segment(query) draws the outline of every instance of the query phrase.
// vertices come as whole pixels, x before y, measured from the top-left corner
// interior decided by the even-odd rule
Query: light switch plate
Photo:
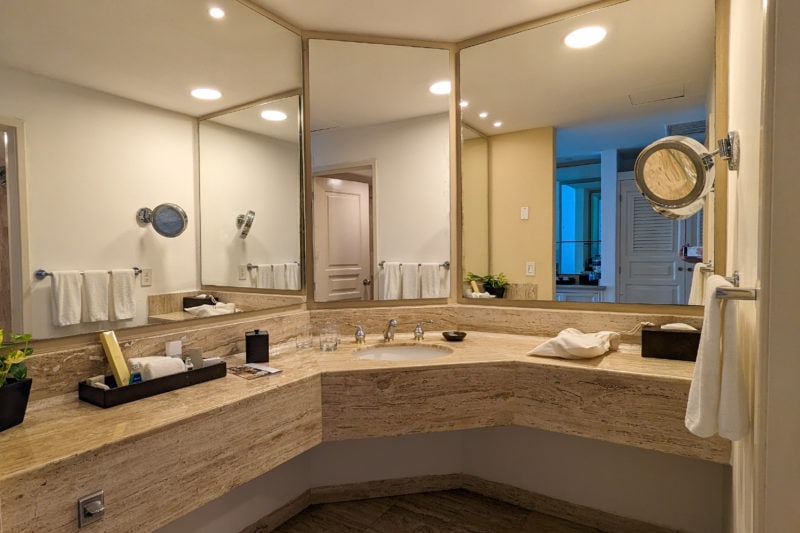
[[[79,528],[91,524],[103,518],[105,510],[104,503],[104,491],[101,490],[79,499],[78,502],[78,522]]]
[[[535,262],[531,261],[530,262],[526,262],[526,276],[535,276],[536,272],[535,266]]]
[[[245,265],[239,265],[238,268],[238,280],[246,280],[247,278],[247,266]]]
[[[141,287],[147,287],[152,286],[152,268],[144,268],[141,272]]]
[[[523,206],[520,210],[520,219],[523,220],[528,220],[529,218],[529,209],[527,206]]]

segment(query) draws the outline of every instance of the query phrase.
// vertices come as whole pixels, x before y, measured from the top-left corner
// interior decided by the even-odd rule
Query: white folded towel
[[[52,307],[52,317],[54,326],[66,326],[80,323],[81,319],[81,307],[82,277],[80,271],[56,271],[52,273],[51,295]]]
[[[300,275],[300,267],[299,263],[292,262],[285,265],[286,269],[286,288],[290,290],[301,290]]]
[[[422,263],[419,268],[419,273],[421,289],[421,298],[436,298],[440,297],[440,267],[438,263]]]
[[[274,288],[283,290],[287,289],[286,264],[273,264],[273,272]]]
[[[381,290],[380,295],[382,300],[396,300],[401,298],[401,285],[400,262],[385,262],[381,274]]]
[[[234,303],[217,303],[213,305],[207,304],[186,308],[183,310],[195,316],[202,317],[214,316],[230,314],[238,312]]]
[[[594,333],[584,333],[572,327],[561,331],[556,337],[543,343],[526,354],[533,355],[564,358],[569,359],[581,359],[597,357],[604,354],[610,350],[617,350],[621,334],[617,332],[607,331],[602,331]]]
[[[688,299],[688,305],[703,305],[705,300],[704,298],[705,286],[709,273],[702,268],[702,264],[698,263],[694,268],[693,273],[690,292]]]
[[[441,267],[441,273],[439,279],[440,280],[439,297],[446,298],[450,296],[450,268]]]
[[[142,380],[145,381],[183,372],[186,371],[185,365],[180,357],[152,356],[148,357],[131,358],[128,362],[130,366],[135,363],[139,363],[141,370]]]
[[[420,298],[419,273],[419,267],[417,263],[403,263],[401,266],[402,279],[401,284],[401,293],[403,299],[416,299]]]
[[[273,265],[269,264],[258,264],[257,267],[257,282],[256,287],[259,288],[271,289],[274,288]]]
[[[704,319],[693,377],[690,388],[684,425],[694,434],[701,437],[710,437],[717,434],[732,441],[739,440],[747,434],[750,425],[747,389],[742,360],[739,353],[737,339],[736,302],[716,298],[716,289],[733,286],[722,276],[714,275],[709,277],[705,284]]]
[[[84,321],[91,322],[107,321],[109,317],[109,275],[107,270],[86,270],[83,276],[83,303]]]
[[[111,296],[113,312],[112,320],[126,320],[133,319],[136,314],[136,304],[134,296],[135,283],[136,277],[133,269],[111,269]]]

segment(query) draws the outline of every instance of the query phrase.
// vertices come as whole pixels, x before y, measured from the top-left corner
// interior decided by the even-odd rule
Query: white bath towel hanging
[[[283,290],[287,289],[287,279],[286,266],[285,262],[280,264],[273,264],[273,270],[274,288]]]
[[[107,321],[109,318],[109,274],[107,270],[86,270],[83,276],[83,320],[87,322],[92,322]]]
[[[705,284],[710,273],[705,271],[702,264],[698,263],[694,268],[692,279],[690,292],[688,300],[688,305],[704,305]]]
[[[685,416],[685,425],[694,434],[701,437],[710,437],[717,434],[732,441],[738,440],[745,436],[749,428],[749,411],[743,365],[738,348],[736,320],[736,302],[716,298],[716,288],[732,287],[723,276],[713,275],[706,280],[704,321]]]
[[[440,287],[441,283],[440,278],[440,267],[438,263],[422,263],[419,268],[419,273],[421,289],[421,298],[440,298]]]
[[[301,290],[300,275],[300,267],[299,263],[293,262],[286,264],[286,274],[287,284],[286,288],[290,290]]]
[[[381,284],[380,299],[385,300],[396,300],[401,298],[401,283],[400,262],[385,262],[381,271]]]
[[[259,288],[270,289],[274,288],[273,268],[273,264],[257,264],[257,282],[256,287]]]
[[[54,326],[66,326],[80,323],[81,319],[82,281],[82,277],[80,271],[58,271],[52,272],[51,297],[52,304],[53,322]]]
[[[133,269],[111,269],[111,291],[112,313],[111,318],[114,320],[126,320],[133,319],[136,314],[135,289],[136,276]]]
[[[450,295],[450,269],[444,266],[440,266],[440,280],[439,297],[444,298],[448,298]]]
[[[403,299],[416,299],[420,298],[419,276],[419,265],[416,263],[403,263],[401,266],[401,274],[402,278],[401,285],[401,295]]]

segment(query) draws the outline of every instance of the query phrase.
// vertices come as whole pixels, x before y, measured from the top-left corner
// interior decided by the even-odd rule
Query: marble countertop
[[[397,370],[461,368],[477,365],[532,365],[539,368],[583,369],[621,378],[643,378],[654,383],[676,383],[688,390],[694,366],[691,362],[641,358],[638,345],[622,344],[619,351],[593,359],[576,361],[526,356],[526,352],[547,339],[540,337],[493,333],[469,332],[464,342],[445,342],[439,332],[426,332],[425,344],[444,345],[453,349],[453,353],[436,359],[398,362],[362,360],[356,358],[352,352],[364,347],[345,337],[336,352],[322,352],[315,348],[298,352],[290,343],[271,347],[270,365],[283,371],[278,374],[248,380],[233,375],[107,409],[103,409],[78,400],[77,392],[30,403],[23,424],[0,433],[0,446],[3,450],[0,469],[0,481],[52,463],[80,456],[114,444],[128,442],[170,429],[190,419],[204,415],[213,416],[214,412],[262,395],[280,394],[280,389],[292,383],[319,380],[326,375]],[[245,359],[242,353],[226,359],[228,365],[242,364]],[[397,334],[396,343],[412,342],[411,334]],[[369,335],[366,346],[381,343],[379,335]]]

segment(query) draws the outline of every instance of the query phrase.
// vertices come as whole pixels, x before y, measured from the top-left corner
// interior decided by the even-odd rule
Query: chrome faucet
[[[416,326],[414,332],[414,341],[422,341],[424,338],[424,324],[431,324],[434,322],[431,320],[426,320],[418,322]]]
[[[365,339],[366,335],[364,330],[362,326],[360,325],[356,325],[355,339],[355,343],[358,344],[363,344],[366,342]]]
[[[384,342],[392,342],[394,339],[394,330],[398,325],[397,319],[391,319],[388,323],[386,329],[384,333]]]

